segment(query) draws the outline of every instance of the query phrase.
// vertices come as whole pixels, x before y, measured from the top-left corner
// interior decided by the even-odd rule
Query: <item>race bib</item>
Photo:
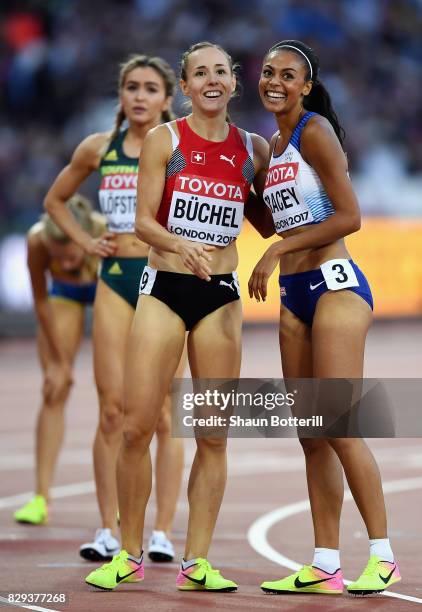
[[[332,259],[322,264],[320,268],[324,277],[328,289],[333,290],[337,290],[359,286],[359,282],[356,276],[356,274],[349,260],[345,259]]]
[[[130,167],[126,168],[124,166],[120,168],[121,172],[108,173],[103,176],[99,192],[99,201],[102,214],[107,217],[107,224],[109,231],[120,233],[133,233],[136,210],[136,199],[137,173]]]
[[[301,192],[298,182],[297,177],[299,165],[297,161],[271,166],[268,171],[263,196],[264,201],[272,213],[275,229],[277,233],[312,222],[313,216],[310,209],[306,203]]]
[[[226,246],[236,239],[240,232],[243,220],[245,195],[243,185],[239,183],[228,181],[189,175],[178,175],[176,180],[171,202],[167,226],[168,231],[190,240],[221,246]]]
[[[145,266],[141,277],[139,289],[139,295],[143,294],[150,295],[156,278],[157,270],[152,268],[148,266]]]

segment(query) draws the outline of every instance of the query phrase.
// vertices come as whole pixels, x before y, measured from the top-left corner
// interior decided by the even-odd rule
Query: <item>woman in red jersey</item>
[[[140,546],[144,524],[144,512],[151,490],[151,470],[149,447],[165,389],[173,378],[188,330],[188,355],[193,378],[237,378],[240,372],[242,315],[236,271],[238,260],[236,240],[241,228],[245,205],[252,182],[260,191],[269,145],[257,135],[251,135],[227,122],[227,105],[237,86],[231,58],[221,47],[210,43],[200,43],[190,48],[182,57],[180,82],[183,93],[192,101],[192,112],[188,117],[151,130],[145,141],[140,169],[136,230],[138,237],[152,247],[141,282],[139,300],[129,343],[125,383],[125,410],[124,439],[118,462],[118,490],[121,513],[122,551],[111,563],[90,574],[85,581],[100,588],[113,589],[121,582],[143,580],[142,552]],[[191,472],[188,488],[190,511],[185,554],[176,584],[179,590],[235,591],[238,585],[221,576],[206,559],[226,484],[226,438],[197,438],[197,450]]]

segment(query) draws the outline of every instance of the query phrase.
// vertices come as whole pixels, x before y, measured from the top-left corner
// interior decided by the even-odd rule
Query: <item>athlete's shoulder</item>
[[[44,246],[43,242],[43,238],[45,229],[44,221],[41,219],[31,226],[27,232],[27,240],[28,246],[35,248],[40,248]]]
[[[254,148],[254,151],[264,152],[266,154],[268,153],[269,145],[268,141],[265,138],[258,134],[254,133],[250,133],[250,134]]]
[[[249,133],[254,149],[254,151],[261,150],[268,148],[268,143],[265,138],[255,133],[248,132],[242,128],[235,126],[245,146],[247,141],[247,134]]]
[[[303,159],[312,166],[321,168],[321,164],[328,167],[333,163],[341,163],[347,171],[347,161],[339,139],[336,134],[333,127],[328,119],[318,114],[314,114],[309,120],[303,130],[301,137],[300,151]]]
[[[89,135],[79,144],[78,148],[98,154],[110,141],[111,136],[111,132],[110,131],[106,132],[102,132],[94,133]]]
[[[98,167],[100,160],[106,149],[109,143],[111,134],[110,132],[102,132],[100,133],[94,133],[86,137],[76,148],[72,157],[72,161],[79,163],[88,164],[89,166]]]
[[[161,124],[149,130],[144,140],[142,149],[143,153],[141,157],[141,163],[145,157],[145,153],[156,156],[159,158],[166,156],[172,151],[172,141],[171,134],[166,124]],[[175,122],[171,122],[172,125]]]
[[[332,126],[328,119],[319,114],[315,113],[309,119],[303,129],[301,137],[303,139],[309,140],[321,137],[327,137],[334,136],[336,139],[336,135]]]
[[[45,267],[49,258],[48,252],[44,240],[44,233],[45,227],[44,222],[40,220],[30,227],[27,233],[27,248],[28,262],[42,262],[42,265]]]
[[[176,121],[170,121],[170,122],[158,125],[148,131],[146,138],[148,141],[168,143],[171,142],[171,133],[168,126],[169,126],[177,133],[178,132],[177,127]]]

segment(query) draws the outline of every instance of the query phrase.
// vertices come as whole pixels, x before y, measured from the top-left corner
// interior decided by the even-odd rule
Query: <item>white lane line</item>
[[[21,608],[28,609],[40,612],[63,612],[58,610],[47,608],[36,606],[32,606],[28,604],[23,604],[19,603],[9,602],[7,598],[0,596],[0,602],[5,604],[8,605]]]
[[[297,571],[302,567],[302,565],[287,557],[273,548],[269,543],[267,537],[268,531],[277,523],[296,515],[310,510],[309,500],[303,500],[279,508],[264,515],[257,519],[250,527],[247,535],[250,546],[257,552],[264,557],[284,567]],[[384,493],[391,493],[414,490],[422,488],[422,478],[414,478],[402,479],[383,483],[383,487]],[[384,591],[383,596],[396,598],[422,604],[422,599],[388,591]],[[350,491],[345,491],[344,501],[351,501],[353,498]],[[344,584],[349,584],[352,582],[346,579]]]

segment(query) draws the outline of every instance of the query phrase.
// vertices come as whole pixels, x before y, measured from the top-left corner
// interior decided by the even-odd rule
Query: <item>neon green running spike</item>
[[[143,554],[139,563],[130,557],[124,549],[119,554],[114,556],[111,562],[105,564],[93,571],[86,577],[85,582],[90,585],[103,590],[112,590],[122,583],[130,583],[139,582],[144,579],[144,575]]]
[[[181,567],[176,580],[176,585],[178,590],[210,591],[219,592],[232,592],[237,590],[237,584],[221,576],[219,570],[213,569],[209,562],[203,558],[196,558],[195,563],[186,568]]]
[[[37,525],[46,524],[48,521],[48,509],[45,497],[41,495],[35,495],[32,499],[21,508],[14,512],[14,520],[20,523],[27,523]]]
[[[343,591],[343,578],[341,568],[331,574],[324,571],[322,569],[311,566],[303,566],[299,571],[278,581],[267,582],[261,583],[261,588],[264,592],[273,594],[310,593],[314,593],[330,595],[341,594]]]
[[[372,555],[369,560],[367,566],[359,578],[353,583],[347,586],[347,590],[351,595],[360,596],[364,596],[376,593],[380,593],[395,583],[399,582],[401,578],[398,566],[394,561],[392,562],[383,561],[379,556]]]

